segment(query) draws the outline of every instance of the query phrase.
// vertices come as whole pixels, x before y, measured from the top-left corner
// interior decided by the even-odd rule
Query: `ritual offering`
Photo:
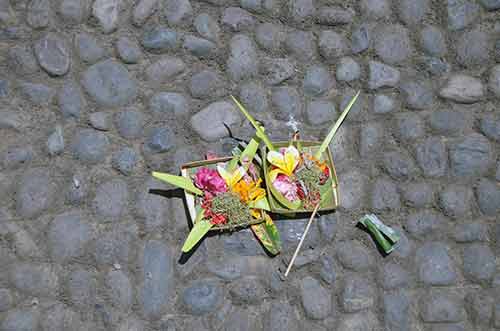
[[[231,157],[219,158],[189,163],[181,166],[181,176],[157,172],[151,173],[154,177],[183,189],[185,193],[185,199],[193,226],[182,248],[182,252],[188,252],[210,231],[233,231],[250,226],[255,235],[270,254],[274,255],[279,253],[281,244],[278,231],[268,213],[270,209],[266,191],[263,187],[262,168],[254,159],[260,140],[258,136],[250,141],[244,150]]]
[[[376,241],[385,253],[387,254],[391,253],[394,249],[397,242],[399,241],[400,237],[393,229],[383,223],[376,215],[372,214],[368,214],[361,218],[359,222],[372,234]]]
[[[339,203],[338,181],[329,145],[335,134],[355,102],[359,94],[359,91],[347,106],[326,137],[323,142],[301,141],[297,132],[289,142],[271,142],[260,125],[236,99],[232,97],[239,109],[252,124],[256,130],[256,134],[264,143],[262,151],[263,168],[269,205],[272,212],[282,214],[290,214],[316,211],[334,210]]]

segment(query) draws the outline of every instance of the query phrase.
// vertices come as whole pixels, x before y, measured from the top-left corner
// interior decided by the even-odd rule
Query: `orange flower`
[[[248,203],[251,201],[255,201],[265,196],[266,193],[264,189],[260,187],[262,180],[260,179],[256,182],[252,180],[248,181],[243,179],[236,183],[233,187],[233,191],[238,194],[243,202]]]

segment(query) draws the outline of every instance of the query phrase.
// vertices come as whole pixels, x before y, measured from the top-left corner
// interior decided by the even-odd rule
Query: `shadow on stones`
[[[184,196],[184,192],[182,189],[178,188],[174,189],[167,190],[157,189],[149,189],[148,193],[162,196],[168,198],[183,198]]]

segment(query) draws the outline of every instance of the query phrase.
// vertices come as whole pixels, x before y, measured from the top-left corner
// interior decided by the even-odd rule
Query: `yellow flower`
[[[239,181],[234,187],[233,190],[234,192],[239,194],[243,202],[248,203],[254,201],[256,201],[265,196],[266,192],[265,189],[261,188],[260,185],[262,181],[260,178],[257,182],[252,181],[248,182],[244,180]]]
[[[230,190],[234,190],[234,186],[242,179],[246,172],[244,168],[242,167],[237,168],[234,172],[231,173],[226,170],[223,166],[218,165],[217,168],[219,175],[223,178]]]
[[[299,163],[300,159],[300,155],[298,150],[293,146],[289,146],[284,150],[284,154],[276,151],[270,151],[267,155],[267,160],[276,168],[269,172],[270,180],[272,183],[279,174],[283,174],[289,177],[293,174],[293,172]]]

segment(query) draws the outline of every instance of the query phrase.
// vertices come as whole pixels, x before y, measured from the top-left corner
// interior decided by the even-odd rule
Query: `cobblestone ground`
[[[0,330],[232,330],[447,331],[500,329],[500,161],[500,64],[500,4],[499,0],[372,0],[347,1],[319,0],[107,0],[0,0],[0,162]],[[227,97],[234,93],[277,139],[289,137],[291,129],[284,124],[292,118],[298,122],[304,139],[321,139],[335,117],[359,88],[363,94],[331,145],[341,184],[341,209],[315,222],[289,279],[282,283],[277,272],[290,257],[305,226],[305,219],[277,221],[283,240],[283,254],[271,260],[248,231],[210,237],[188,258],[180,256],[180,247],[188,232],[186,214],[180,197],[154,194],[149,190],[168,188],[147,175],[151,170],[174,171],[185,161],[201,159],[208,149],[223,156],[236,144],[222,124],[227,122],[235,137],[248,138],[253,132]],[[394,253],[383,258],[370,237],[355,225],[361,215],[373,211],[403,236]]]

